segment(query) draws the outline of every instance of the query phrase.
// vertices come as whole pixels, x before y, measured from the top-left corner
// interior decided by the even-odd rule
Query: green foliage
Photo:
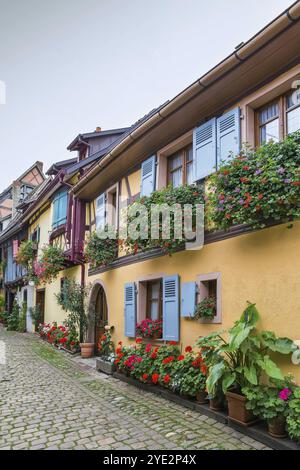
[[[29,310],[30,315],[32,320],[33,320],[36,330],[37,329],[39,324],[42,322],[42,312],[40,307],[38,304],[33,307],[30,307]]]
[[[27,303],[25,302],[24,301],[20,310],[18,327],[18,331],[22,333],[26,331],[26,323],[27,307]]]
[[[138,215],[140,222],[137,226],[137,230],[140,229],[141,234],[137,240],[133,239],[129,236],[123,241],[123,245],[126,251],[130,253],[144,252],[150,249],[159,248],[165,253],[170,255],[178,249],[184,246],[185,241],[183,232],[181,231],[182,239],[175,237],[176,232],[181,226],[184,227],[183,218],[183,209],[182,212],[182,217],[174,218],[174,213],[170,210],[170,233],[164,233],[164,225],[161,215],[158,219],[156,224],[151,218],[151,211],[153,204],[162,210],[164,207],[176,207],[176,205],[181,209],[187,204],[192,205],[192,220],[190,220],[191,227],[195,229],[196,215],[196,204],[204,204],[204,194],[202,188],[195,186],[181,186],[177,188],[169,187],[154,192],[148,197],[142,197],[128,207],[128,220],[129,224],[133,222]],[[151,230],[157,229],[159,237],[156,239],[151,239]],[[146,214],[141,214],[139,210],[139,205],[143,205]]]
[[[229,339],[228,340],[223,337],[221,332],[214,333],[198,340],[197,345],[202,349],[202,353],[206,360],[210,368],[207,383],[207,387],[210,394],[214,395],[217,387],[221,386],[224,393],[233,386],[240,392],[242,388],[252,385],[258,385],[262,373],[273,379],[284,380],[280,370],[268,354],[270,350],[276,352],[283,354],[288,354],[293,352],[296,348],[292,341],[286,338],[276,338],[273,332],[265,332],[259,333],[256,328],[259,315],[255,305],[250,303],[243,313],[239,321],[235,322],[234,326],[228,330]]]
[[[0,295],[0,311],[5,305],[5,301],[4,296]]]
[[[8,326],[7,325],[9,314],[7,311],[2,311],[0,314],[0,322],[3,322],[4,326]]]
[[[215,317],[216,313],[216,299],[213,297],[206,297],[200,302],[196,305],[194,316],[195,319],[205,318],[208,319],[212,319]]]
[[[290,436],[293,439],[300,442],[300,389],[299,387],[294,390],[294,393],[289,401],[289,405],[287,421],[287,429]]]
[[[262,146],[256,151],[245,151],[222,166],[217,173],[211,177],[211,190],[209,194],[208,202],[211,207],[210,214],[213,223],[217,229],[227,229],[236,224],[248,224],[254,228],[265,227],[268,221],[279,221],[284,222],[299,218],[300,214],[300,177],[299,173],[300,161],[300,131],[277,143],[269,143]]]
[[[243,395],[247,398],[246,408],[252,411],[254,415],[258,416],[265,420],[271,420],[280,416],[287,417],[289,406],[289,398],[285,399],[280,398],[280,392],[284,390],[290,390],[290,394],[296,388],[292,381],[292,377],[288,376],[282,381],[277,381],[271,380],[270,385],[264,384],[261,385],[244,387],[242,390]]]
[[[65,279],[64,286],[64,295],[61,295],[61,293],[55,295],[57,302],[64,310],[68,312],[68,316],[66,322],[66,324],[71,331],[75,330],[79,331],[80,341],[82,342],[87,332],[88,322],[88,318],[86,313],[87,307],[86,303],[90,289],[90,286],[84,286],[77,282],[73,280],[69,279]]]
[[[92,268],[98,267],[105,266],[109,264],[117,258],[118,252],[118,241],[116,238],[116,232],[114,227],[110,227],[106,226],[105,230],[99,231],[94,231],[89,237],[86,243],[85,250],[85,258]],[[115,238],[108,238],[107,235],[110,234],[114,234]]]
[[[33,266],[33,262],[36,254],[36,245],[30,240],[24,240],[20,245],[16,259],[17,264],[21,265],[22,266],[27,269],[32,267]]]
[[[18,331],[19,325],[20,307],[17,301],[17,299],[15,299],[13,305],[12,312],[8,315],[7,322],[7,330],[12,331]]]
[[[191,396],[196,396],[199,391],[205,390],[206,386],[206,375],[202,374],[198,369],[194,367],[190,367],[187,372],[183,375],[180,386],[180,393]]]
[[[112,341],[112,336],[110,332],[111,331],[105,331],[105,333],[101,335],[101,336],[97,345],[99,353],[100,356],[104,358],[104,359],[109,357],[114,351],[114,345]]]
[[[50,283],[58,277],[60,271],[64,269],[65,265],[65,256],[63,250],[59,246],[51,245],[47,245],[42,248],[42,253],[40,259],[34,263],[34,273],[30,278],[37,283],[43,283],[45,284]]]

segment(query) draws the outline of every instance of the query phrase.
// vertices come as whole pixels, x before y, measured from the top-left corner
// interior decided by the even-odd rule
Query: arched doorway
[[[95,352],[97,355],[97,344],[100,337],[105,331],[105,327],[108,323],[108,311],[106,295],[105,291],[103,287],[100,283],[96,283],[93,287],[91,293],[89,314],[90,318],[89,325],[89,341],[95,343]]]

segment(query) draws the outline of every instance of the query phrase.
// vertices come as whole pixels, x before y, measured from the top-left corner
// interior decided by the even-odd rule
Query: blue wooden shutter
[[[59,198],[59,209],[58,222],[58,226],[65,224],[67,219],[67,207],[68,195],[67,191],[64,191],[60,193]]]
[[[240,151],[240,108],[235,108],[217,119],[217,161],[219,166],[221,161],[225,161],[233,154],[235,157]]]
[[[187,318],[193,317],[195,313],[196,299],[197,287],[196,282],[186,282],[188,283],[183,283],[181,286],[181,316],[184,317],[189,317]]]
[[[216,119],[214,118],[193,130],[193,146],[194,178],[194,182],[202,179],[211,174],[215,171],[217,150],[216,147]]]
[[[96,229],[104,229],[105,225],[105,193],[102,193],[96,200]]]
[[[179,341],[179,278],[178,274],[173,276],[168,276],[163,278],[163,339],[169,341]]]
[[[136,333],[136,298],[135,283],[126,283],[124,290],[124,305],[125,327],[125,336],[130,337],[135,337]]]
[[[150,196],[151,194],[155,189],[156,167],[156,158],[157,157],[153,156],[143,162],[141,168],[141,196]]]
[[[56,228],[66,223],[67,215],[67,206],[68,194],[66,190],[64,190],[55,195],[53,202],[53,228]]]

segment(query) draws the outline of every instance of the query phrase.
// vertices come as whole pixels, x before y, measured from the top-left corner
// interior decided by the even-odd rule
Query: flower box
[[[101,358],[97,358],[96,361],[96,370],[100,372],[102,372],[108,375],[112,375],[115,370],[115,365],[112,363],[105,360]]]

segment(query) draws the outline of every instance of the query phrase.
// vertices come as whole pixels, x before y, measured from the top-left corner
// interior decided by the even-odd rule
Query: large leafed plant
[[[202,353],[210,367],[207,383],[207,387],[210,394],[214,395],[217,388],[221,386],[224,393],[232,386],[239,393],[241,393],[242,388],[251,385],[258,385],[262,374],[274,379],[284,380],[280,370],[270,356],[272,352],[284,354],[289,354],[297,348],[289,338],[277,338],[273,332],[267,331],[259,332],[256,327],[259,317],[255,304],[249,304],[241,317],[228,332],[228,337],[224,336],[223,332],[216,332],[202,338],[197,341],[197,345],[202,349]]]

